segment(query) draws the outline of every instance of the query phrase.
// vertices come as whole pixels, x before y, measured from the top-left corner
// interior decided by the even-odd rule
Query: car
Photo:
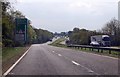
[[[52,41],[52,39],[48,40],[51,41]]]
[[[95,46],[100,46],[100,44],[96,41],[92,41],[90,44],[90,45]]]

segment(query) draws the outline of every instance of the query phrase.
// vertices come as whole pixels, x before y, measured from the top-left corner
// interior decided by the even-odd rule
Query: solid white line
[[[58,54],[58,56],[63,56],[60,54]]]
[[[116,58],[108,56],[96,54],[87,52],[83,52],[81,53],[85,53],[94,55],[104,57],[114,59],[119,59],[117,58]]]
[[[116,58],[108,56],[103,55],[93,54],[95,55],[108,58],[115,59],[119,59],[117,58]]]
[[[4,76],[8,75],[9,72],[21,61],[23,57],[27,54],[31,47],[18,59],[15,63],[16,64],[14,64],[3,74]]]
[[[72,61],[72,63],[78,66],[80,65],[80,64],[74,61]]]

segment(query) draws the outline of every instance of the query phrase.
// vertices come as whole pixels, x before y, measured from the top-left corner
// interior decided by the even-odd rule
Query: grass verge
[[[95,49],[92,51],[88,48],[84,48],[80,49],[82,48],[78,48],[66,47],[68,46],[60,43],[66,39],[60,39],[62,38],[59,39],[54,42],[48,45],[50,45],[58,47],[66,48],[73,49],[79,51],[92,53],[102,55],[109,56],[117,58],[119,57],[120,52],[117,52],[111,51],[111,54],[109,54],[109,51],[105,50],[103,50],[102,54],[100,50],[99,53],[97,49]]]
[[[2,49],[2,73],[6,73],[4,72],[6,71],[18,60],[29,47],[30,46],[25,46],[27,47],[16,47],[12,48],[6,47]]]
[[[0,77],[2,76],[2,45],[0,45]]]
[[[52,43],[48,45],[50,45],[60,47],[68,47],[65,45],[60,43],[66,40],[64,38],[60,38],[58,39]]]

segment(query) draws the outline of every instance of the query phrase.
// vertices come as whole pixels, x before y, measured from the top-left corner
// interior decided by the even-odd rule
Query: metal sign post
[[[118,19],[120,22],[120,0],[118,3]]]

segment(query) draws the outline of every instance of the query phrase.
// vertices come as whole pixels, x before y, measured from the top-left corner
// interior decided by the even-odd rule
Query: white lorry
[[[91,41],[90,45],[95,46],[110,46],[111,42],[110,41],[110,36],[106,35],[94,35],[96,36],[91,36]]]

